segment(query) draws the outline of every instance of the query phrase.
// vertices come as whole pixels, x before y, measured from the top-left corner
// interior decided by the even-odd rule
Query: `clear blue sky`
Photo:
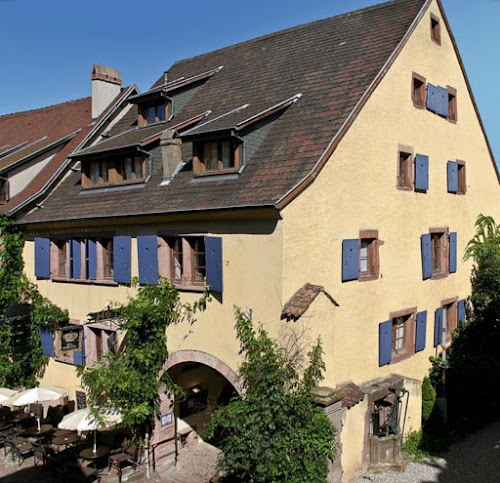
[[[0,0],[0,114],[30,109],[90,95],[90,71],[94,62],[118,68],[122,74],[125,85],[136,84],[144,91],[175,61],[288,27],[379,3],[379,0],[264,0],[235,1],[231,0],[192,1],[158,0],[130,1],[126,0]],[[500,0],[442,0],[463,58],[496,159],[500,162],[499,97],[496,88],[500,73],[497,50],[500,46]]]

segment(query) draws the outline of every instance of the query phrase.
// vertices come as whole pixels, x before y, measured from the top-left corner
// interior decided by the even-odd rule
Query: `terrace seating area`
[[[29,481],[21,476],[28,469],[36,472],[36,480],[69,482],[86,481],[120,481],[125,471],[135,471],[141,456],[141,449],[126,430],[112,430],[99,432],[88,431],[80,434],[75,431],[56,428],[64,415],[69,413],[74,406],[66,405],[61,407],[50,408],[45,419],[39,422],[27,412],[18,410],[13,411],[5,407],[0,407],[0,481],[7,481],[3,477],[8,475],[13,479],[17,473],[20,479],[11,481]]]

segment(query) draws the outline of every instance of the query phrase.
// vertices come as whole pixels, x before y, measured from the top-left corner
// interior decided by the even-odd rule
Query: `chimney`
[[[100,116],[102,113],[116,97],[120,94],[122,81],[120,73],[118,70],[105,66],[94,64],[91,75],[92,85],[92,118],[94,119]]]
[[[182,142],[181,138],[174,138],[175,130],[167,130],[161,135],[160,142],[162,159],[163,169],[163,180],[162,185],[168,185],[182,165],[182,156],[181,152]]]

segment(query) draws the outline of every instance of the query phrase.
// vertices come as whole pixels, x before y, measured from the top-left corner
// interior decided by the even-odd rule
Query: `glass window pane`
[[[99,182],[100,168],[99,163],[94,161],[94,162],[91,163],[91,183],[94,184],[98,184]]]
[[[124,161],[124,179],[129,180],[133,179],[132,178],[132,159],[130,158],[126,158]]]
[[[231,143],[228,141],[223,141],[222,144],[222,161],[223,169],[227,169],[235,167],[234,166],[234,158],[232,157],[231,148]]]
[[[155,121],[156,110],[156,106],[151,106],[146,108],[145,113],[146,122],[149,124],[154,123]]]
[[[360,272],[368,272],[368,242],[361,242],[360,249]]]
[[[106,184],[107,182],[108,184],[108,165],[107,161],[103,161],[101,164],[101,175],[102,183]]]
[[[173,271],[173,279],[176,281],[181,281],[182,279],[183,266],[182,243],[182,239],[178,238],[173,243],[173,260],[174,264]]]
[[[158,105],[157,108],[157,116],[159,121],[164,121],[166,117],[166,112],[165,105]]]
[[[144,177],[143,174],[143,164],[144,160],[141,158],[135,158],[134,163],[134,173],[135,179],[141,179]]]

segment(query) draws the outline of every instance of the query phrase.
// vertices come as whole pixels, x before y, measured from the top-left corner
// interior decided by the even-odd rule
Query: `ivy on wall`
[[[23,262],[22,253],[24,245],[24,239],[21,231],[13,224],[12,220],[2,217],[0,221],[0,366],[0,386],[16,387],[20,386],[29,387],[36,386],[38,378],[42,376],[49,358],[42,353],[39,327],[47,328],[53,332],[57,326],[66,324],[68,320],[68,312],[59,308],[39,293],[35,285],[29,281],[23,272]],[[28,350],[24,351],[21,355],[14,353],[15,349],[13,345],[14,327],[19,320],[29,324],[29,328],[25,331],[28,335],[25,342],[28,346]],[[29,305],[29,317],[12,317],[9,313],[18,304]]]

